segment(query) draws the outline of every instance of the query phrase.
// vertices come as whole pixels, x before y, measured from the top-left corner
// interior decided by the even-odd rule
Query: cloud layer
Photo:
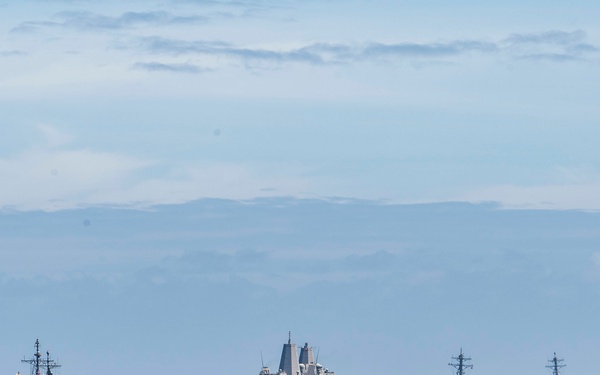
[[[276,363],[288,330],[292,330],[294,341],[303,339],[320,346],[320,361],[335,369],[367,371],[378,365],[382,371],[394,364],[391,354],[441,358],[428,364],[408,362],[400,366],[408,372],[436,373],[460,341],[469,343],[474,353],[479,345],[495,345],[510,354],[529,348],[543,358],[551,343],[568,341],[572,358],[579,354],[578,363],[594,363],[595,332],[589,328],[596,318],[597,304],[599,213],[500,210],[494,205],[444,204],[418,205],[383,205],[360,201],[330,202],[318,200],[266,199],[249,201],[203,200],[182,205],[166,205],[143,211],[123,209],[91,208],[56,212],[0,213],[0,244],[4,248],[0,271],[0,291],[9,308],[0,312],[7,321],[35,321],[41,309],[54,324],[37,327],[10,325],[3,334],[19,343],[6,350],[7,360],[32,348],[22,336],[38,332],[73,369],[83,371],[90,362],[78,356],[80,348],[71,342],[90,341],[85,350],[108,352],[112,362],[93,368],[100,373],[113,367],[139,369],[139,364],[130,364],[132,353],[143,352],[142,357],[163,356],[173,361],[159,361],[151,367],[162,371],[186,369],[185,359],[192,355],[206,362],[205,368],[217,372],[231,355],[232,343],[256,350],[239,350],[230,369],[260,368],[260,347],[265,348],[265,361]],[[480,350],[477,362],[494,370],[498,351],[489,354]],[[347,360],[350,353],[366,353],[376,364]],[[549,336],[547,326],[564,319],[559,337]]]
[[[491,56],[495,58],[554,62],[581,61],[593,62],[598,60],[598,46],[587,41],[586,31],[580,30],[569,31],[555,30],[512,34],[497,40],[482,38],[451,39],[431,41],[399,40],[395,42],[363,41],[344,42],[323,40],[307,43],[292,41],[281,43],[281,47],[263,47],[220,38],[211,39],[177,38],[169,36],[168,28],[175,26],[187,27],[191,30],[202,26],[214,19],[231,17],[225,13],[213,13],[208,16],[193,14],[178,15],[162,11],[129,11],[113,16],[86,11],[60,11],[53,17],[59,20],[25,21],[11,29],[13,33],[42,31],[46,29],[63,29],[86,33],[110,32],[119,34],[117,39],[110,42],[122,50],[129,50],[154,56],[168,55],[187,59],[212,57],[229,59],[250,64],[261,62],[271,64],[296,63],[315,65],[353,64],[364,62],[379,62],[432,60],[453,61],[462,56]],[[167,72],[204,73],[203,64],[195,64],[189,61],[140,61],[130,63],[135,67],[151,72]],[[144,30],[144,36],[136,35],[139,30]]]

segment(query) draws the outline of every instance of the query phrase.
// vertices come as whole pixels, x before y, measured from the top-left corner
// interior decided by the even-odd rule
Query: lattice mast
[[[461,347],[459,357],[452,357],[452,359],[457,362],[452,362],[447,365],[454,367],[457,371],[456,370],[456,375],[465,375],[465,370],[468,369],[472,369],[474,365],[468,363],[471,359],[464,356],[464,355]]]
[[[47,350],[45,359],[40,352],[40,346],[39,339],[36,339],[35,346],[35,352],[33,358],[20,360],[24,363],[29,363],[31,368],[31,375],[42,375],[42,369],[45,369],[45,375],[53,375],[52,369],[57,368],[62,366],[51,359],[50,354]]]
[[[567,366],[566,365],[561,363],[565,360],[563,359],[557,359],[556,353],[554,353],[554,355],[553,359],[547,361],[551,363],[545,367],[552,369],[553,375],[560,375],[560,369]]]

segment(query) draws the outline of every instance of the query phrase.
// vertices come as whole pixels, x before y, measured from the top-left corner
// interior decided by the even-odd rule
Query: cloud
[[[38,31],[42,28],[47,27],[55,27],[60,25],[56,22],[44,21],[26,21],[21,23],[17,26],[12,28],[9,33],[29,33],[33,32]]]
[[[38,131],[43,134],[45,141],[45,146],[49,148],[53,148],[65,145],[73,141],[75,139],[70,135],[62,132],[55,127],[47,124],[41,124],[37,126]]]
[[[285,1],[275,2],[271,2],[256,0],[231,0],[227,1],[219,0],[171,0],[176,3],[188,3],[197,5],[217,7],[218,6],[242,10],[244,16],[252,17],[267,11],[285,8],[286,6]]]
[[[51,209],[72,207],[84,201],[86,195],[98,190],[126,186],[127,177],[139,169],[148,166],[147,162],[119,154],[93,151],[85,148],[76,148],[70,147],[74,138],[53,126],[45,124],[37,126],[37,130],[42,136],[43,142],[14,156],[0,159],[0,174],[5,182],[0,187],[0,207],[10,207],[18,209]]]
[[[598,52],[600,49],[597,47],[593,45],[585,43],[576,43],[568,46],[568,51],[570,51],[576,53],[589,53]]]
[[[519,59],[526,60],[547,61],[556,62],[578,61],[582,59],[571,54],[559,53],[537,53],[535,54],[524,54],[518,57]]]
[[[586,39],[586,32],[579,30],[569,32],[557,30],[551,30],[537,33],[517,34],[513,34],[501,42],[502,47],[518,59],[556,62],[560,62],[584,60],[591,54],[595,54],[599,51],[598,47],[583,41]]]
[[[0,159],[0,175],[5,183],[0,186],[0,208],[22,210],[56,210],[84,206],[102,205],[147,206],[155,204],[180,203],[206,197],[236,199],[249,199],[257,197],[282,196],[301,196],[308,186],[308,181],[299,176],[301,172],[292,166],[274,163],[261,166],[230,162],[186,162],[169,164],[132,157],[122,153],[93,150],[77,144],[72,136],[61,131],[57,127],[45,124],[36,127],[41,140],[18,153]]]
[[[143,38],[140,44],[142,49],[153,54],[166,54],[175,55],[194,54],[214,56],[225,56],[243,59],[244,60],[259,60],[275,62],[298,62],[323,63],[323,58],[317,53],[321,51],[313,52],[310,46],[297,49],[287,50],[280,50],[256,48],[237,47],[230,43],[219,41],[209,41],[203,40],[189,41],[156,37]]]
[[[302,196],[302,191],[306,189],[307,181],[292,175],[263,174],[250,167],[233,163],[215,163],[195,164],[185,167],[177,165],[162,166],[167,170],[157,175],[151,172],[156,162],[134,158],[124,154],[94,151],[87,149],[66,150],[49,148],[40,150],[33,149],[11,158],[0,159],[0,174],[6,183],[0,186],[0,207],[21,210],[55,210],[98,205],[115,205],[131,207],[146,207],[157,204],[182,203],[206,197],[237,199],[250,199],[256,197],[279,196]],[[264,190],[267,185],[273,189]]]
[[[511,44],[522,44],[526,43],[537,44],[574,45],[580,42],[586,38],[586,33],[581,30],[571,32],[567,32],[558,30],[550,30],[552,31],[547,31],[535,33],[517,34],[513,34],[506,38],[504,42]]]
[[[279,48],[247,45],[242,45],[223,40],[181,39],[158,35],[136,39],[126,36],[118,42],[120,49],[133,49],[156,55],[166,54],[176,56],[191,55],[223,57],[249,64],[256,63],[299,63],[315,65],[349,64],[370,61],[406,60],[421,64],[435,61],[453,59],[469,54],[478,54],[484,56],[507,56],[516,60],[532,60],[553,62],[582,61],[598,54],[600,50],[597,46],[586,42],[587,36],[584,30],[567,31],[559,30],[550,30],[533,33],[514,33],[504,38],[493,41],[480,38],[417,42],[408,40],[389,43],[377,41],[340,43],[327,41],[318,41],[292,47],[283,46]],[[166,11],[128,12],[113,16],[89,12],[70,12],[56,13],[57,21],[26,21],[13,28],[10,32],[31,32],[45,28],[63,28],[82,31],[105,31],[168,26],[173,25],[192,25],[205,24],[213,17],[230,17],[231,14],[216,13],[209,16],[201,15],[175,15]],[[135,68],[155,72],[199,73],[202,68],[181,62],[164,63],[151,61],[134,63]],[[250,8],[262,5],[254,2],[214,2],[214,4],[238,6]]]
[[[0,51],[0,57],[6,57],[23,56],[27,55],[27,53],[19,50],[11,50],[7,51]]]
[[[482,55],[508,55],[519,60],[542,60],[560,62],[565,61],[582,60],[599,51],[598,47],[584,42],[585,33],[579,31],[571,32],[552,31],[535,34],[514,34],[498,42],[493,42],[478,40],[458,40],[443,42],[419,43],[410,42],[392,43],[371,42],[362,44],[354,43],[331,43],[321,42],[308,44],[293,48],[267,48],[236,45],[228,42],[215,40],[188,40],[158,37],[146,37],[130,44],[129,48],[138,49],[151,54],[158,55],[187,56],[191,55],[225,57],[245,62],[294,63],[305,63],[316,65],[349,64],[358,62],[397,59],[427,61],[452,58],[475,53]]]
[[[196,65],[191,64],[187,63],[179,64],[173,64],[154,62],[138,62],[133,65],[134,69],[144,70],[152,72],[160,72],[183,73],[192,73],[194,74],[209,71],[209,69],[202,68]]]
[[[74,12],[70,11],[56,14],[56,17],[61,20],[57,22],[45,21],[30,21],[24,22],[13,28],[10,32],[31,32],[36,31],[42,28],[53,27],[57,27],[73,29],[84,31],[118,30],[142,27],[172,25],[183,25],[202,24],[207,22],[209,18],[204,16],[196,15],[176,16],[164,11],[134,12],[125,12],[118,16],[108,16],[90,12]]]
[[[176,16],[164,11],[153,11],[151,12],[126,12],[116,17],[106,16],[88,12],[67,12],[59,13],[58,17],[63,18],[62,26],[82,30],[122,29],[136,27],[176,24],[192,24],[205,23],[209,18],[197,15],[191,16]]]
[[[388,44],[374,43],[370,44],[361,51],[360,55],[364,57],[396,56],[403,57],[429,57],[452,56],[470,52],[491,52],[497,50],[497,46],[493,43],[489,43],[477,41],[454,41],[447,43],[436,43],[424,44],[410,43]]]
[[[86,11],[64,11],[53,15],[59,21],[35,20],[25,21],[9,30],[13,33],[25,33],[38,31],[44,28],[60,28],[73,29],[81,31],[101,31],[118,30],[156,26],[185,25],[195,25],[204,24],[215,18],[251,17],[258,12],[281,8],[279,6],[250,1],[206,1],[190,0],[189,2],[197,4],[230,8],[237,8],[238,12],[220,11],[215,11],[207,15],[192,14],[188,15],[175,15],[166,11],[147,11],[139,12],[133,11],[125,12],[115,16],[102,14]]]
[[[211,41],[201,40],[189,41],[155,37],[141,39],[140,48],[152,54],[187,55],[224,56],[248,61],[257,60],[283,63],[288,62],[309,63],[314,65],[329,64],[343,64],[386,57],[409,58],[435,58],[458,55],[471,52],[488,52],[496,50],[495,44],[473,41],[459,41],[447,43],[418,44],[412,43],[387,44],[377,43],[369,43],[361,46],[348,44],[330,43],[315,43],[292,49],[272,49],[245,47],[241,47],[222,41]]]
[[[69,150],[46,149],[48,150],[31,150],[12,158],[0,159],[0,174],[5,182],[0,188],[0,207],[12,207],[18,209],[62,209],[86,203],[86,197],[95,192],[110,189],[121,189],[127,187],[127,178],[136,171],[149,165],[146,162],[122,155],[102,152],[95,152],[87,149]]]
[[[37,273],[53,279],[57,276],[71,278],[84,273],[108,280],[123,277],[121,265],[128,264],[129,273],[138,272],[152,283],[174,283],[203,280],[221,283],[235,279],[276,289],[292,290],[313,283],[335,282],[339,284],[370,280],[393,280],[399,286],[425,286],[449,280],[448,275],[544,278],[548,271],[543,260],[567,249],[597,249],[593,245],[598,235],[598,213],[497,210],[495,206],[462,204],[388,205],[351,202],[335,203],[324,201],[279,198],[246,202],[206,199],[179,205],[163,205],[144,210],[98,207],[45,213],[35,212],[1,213],[0,218],[0,244],[13,254],[0,266],[0,272],[12,277]],[[92,226],[81,224],[85,217],[91,220]],[[41,260],[32,266],[27,259]],[[342,244],[333,249],[328,243]],[[283,279],[290,281],[281,286]]]

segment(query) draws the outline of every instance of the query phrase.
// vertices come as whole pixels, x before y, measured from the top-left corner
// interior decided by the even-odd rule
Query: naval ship
[[[37,339],[34,345],[35,349],[35,352],[33,357],[29,359],[23,358],[21,362],[30,364],[31,370],[31,375],[42,375],[42,370],[45,369],[44,374],[47,375],[54,375],[52,370],[56,368],[60,368],[62,366],[57,363],[52,359],[51,359],[49,351],[46,351],[46,358],[44,358],[40,351],[40,346],[39,339]],[[18,371],[16,375],[21,375]]]
[[[277,372],[271,372],[270,368],[263,365],[259,375],[335,375],[335,372],[331,371],[315,361],[314,356],[313,347],[310,347],[307,343],[301,348],[299,358],[296,344],[291,342],[291,334],[289,334],[288,342],[283,345],[283,347],[280,362]]]

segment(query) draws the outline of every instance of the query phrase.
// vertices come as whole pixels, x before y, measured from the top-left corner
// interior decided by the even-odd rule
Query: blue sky
[[[580,2],[565,5],[532,2],[495,4],[468,3],[446,5],[433,2],[220,2],[216,1],[134,2],[3,2],[2,91],[3,134],[0,167],[13,183],[4,187],[0,204],[31,209],[105,203],[127,204],[136,199],[142,204],[181,202],[205,197],[238,199],[262,196],[328,197],[345,196],[405,203],[447,201],[495,201],[509,207],[598,209],[598,162],[593,140],[598,133],[596,97],[598,47],[595,4]],[[29,191],[28,186],[41,184],[49,188]]]
[[[461,345],[474,359],[476,372],[501,373],[503,362],[512,357],[524,372],[543,372],[544,361],[555,351],[566,353],[570,373],[590,371],[598,338],[595,320],[598,296],[600,179],[598,90],[600,53],[599,5],[590,1],[554,2],[320,1],[55,1],[0,1],[0,143],[1,295],[5,321],[11,322],[0,349],[4,371],[25,371],[18,361],[38,336],[66,363],[63,372],[184,372],[194,357],[199,372],[257,372],[262,349],[270,366],[276,366],[281,344],[291,329],[299,344],[316,341],[325,364],[343,374],[390,370],[438,374]]]

